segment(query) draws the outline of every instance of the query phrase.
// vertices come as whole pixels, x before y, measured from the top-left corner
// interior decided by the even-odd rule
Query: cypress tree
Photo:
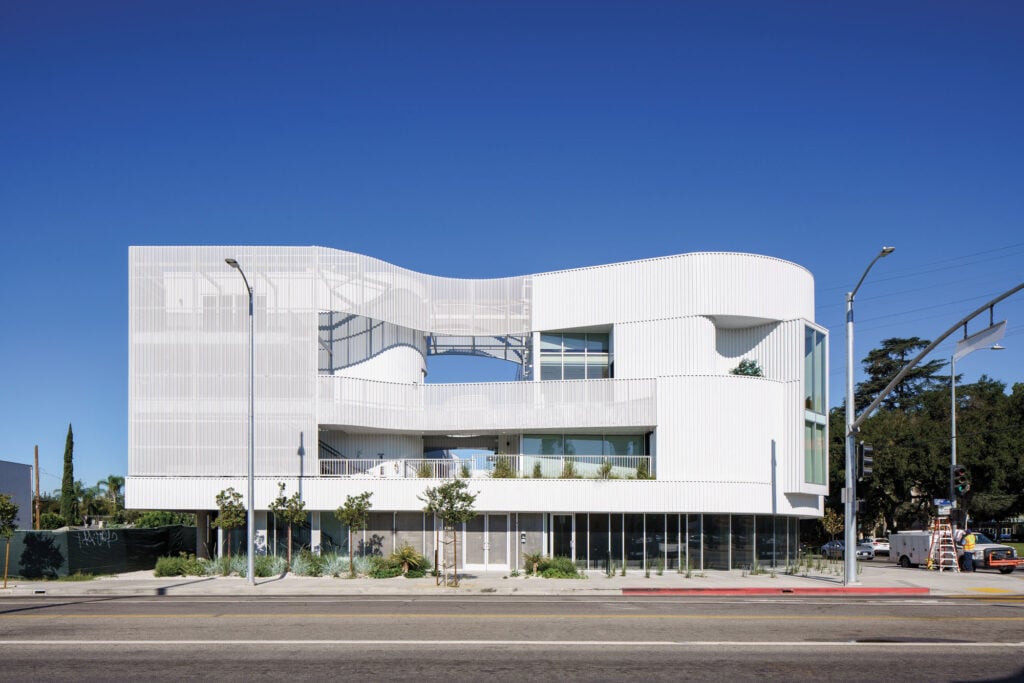
[[[74,490],[73,455],[73,435],[71,423],[69,424],[64,455],[64,465],[61,492],[61,515],[67,525],[77,525],[79,520],[78,500]]]

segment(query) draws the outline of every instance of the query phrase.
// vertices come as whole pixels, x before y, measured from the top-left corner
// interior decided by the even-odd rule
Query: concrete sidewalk
[[[887,562],[860,563],[861,571],[857,585],[843,586],[841,576],[827,574],[791,575],[780,573],[751,575],[741,571],[709,571],[689,577],[673,572],[648,577],[638,572],[612,577],[596,572],[581,580],[513,577],[500,573],[465,573],[457,588],[438,586],[433,576],[420,579],[313,578],[288,575],[283,577],[257,578],[255,586],[249,586],[246,579],[238,577],[176,577],[154,578],[151,571],[101,577],[87,582],[9,580],[7,590],[0,589],[0,597],[41,595],[64,597],[107,596],[262,596],[270,597],[482,595],[559,596],[683,595],[698,596],[760,595],[807,595],[972,596],[977,597],[1024,596],[1024,571],[1008,575],[987,571],[965,574],[900,568]]]

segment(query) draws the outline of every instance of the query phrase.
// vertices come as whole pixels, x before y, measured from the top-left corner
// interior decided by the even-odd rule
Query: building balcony
[[[346,478],[398,479],[433,478],[440,479],[473,478],[507,479],[653,479],[653,460],[651,456],[555,456],[533,455],[482,455],[473,458],[445,459],[319,459],[319,478],[339,477]]]
[[[318,381],[319,398],[318,421],[321,425],[335,425],[409,432],[448,433],[511,429],[561,429],[571,425],[573,429],[632,427],[656,424],[656,379],[626,379],[458,384],[403,384],[337,376],[319,376]]]

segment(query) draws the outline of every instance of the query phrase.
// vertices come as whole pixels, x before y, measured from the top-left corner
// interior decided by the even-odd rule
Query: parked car
[[[871,537],[862,539],[861,543],[869,545],[873,548],[875,556],[880,555],[888,556],[890,553],[890,546],[888,538],[869,538]]]
[[[845,541],[835,540],[828,542],[821,547],[821,554],[826,557],[836,559],[840,559],[844,557],[845,553]],[[855,550],[857,559],[866,560],[873,560],[875,556],[873,546],[863,543],[858,543]]]

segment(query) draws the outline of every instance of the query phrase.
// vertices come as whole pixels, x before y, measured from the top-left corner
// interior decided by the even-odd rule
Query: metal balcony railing
[[[569,479],[654,479],[653,458],[649,456],[599,456],[499,455],[483,454],[474,458],[454,459],[355,459],[335,458],[319,460],[319,476],[324,477],[420,478],[534,478]]]

